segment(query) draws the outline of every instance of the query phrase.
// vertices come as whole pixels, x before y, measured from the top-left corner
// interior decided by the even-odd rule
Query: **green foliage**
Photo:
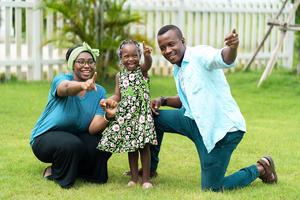
[[[65,20],[64,26],[58,31],[61,33],[47,42],[51,42],[58,41],[60,47],[71,47],[84,41],[88,43],[91,47],[100,49],[101,54],[97,61],[98,76],[98,80],[103,80],[110,77],[115,74],[118,69],[118,58],[116,53],[119,45],[123,39],[140,37],[136,35],[130,35],[128,28],[131,23],[141,23],[141,18],[139,14],[133,13],[129,7],[125,7],[126,0],[80,0],[82,1],[74,0],[45,0],[43,2],[43,6],[47,11],[51,10],[61,14]]]
[[[5,73],[0,73],[0,83],[6,82],[5,81]]]
[[[176,134],[165,134],[160,154],[160,164],[158,170],[159,176],[152,180],[155,188],[145,191],[139,186],[132,188],[125,187],[130,178],[121,174],[129,168],[127,154],[114,154],[108,162],[109,179],[107,184],[102,185],[88,183],[78,179],[72,189],[62,189],[55,183],[42,178],[42,172],[48,164],[40,162],[34,155],[29,144],[30,132],[43,109],[46,104],[50,82],[29,82],[18,83],[12,82],[0,84],[1,97],[0,106],[0,139],[2,143],[0,149],[0,185],[1,191],[0,200],[32,200],[67,199],[78,200],[91,199],[95,200],[99,199],[112,200],[116,199],[147,200],[158,200],[163,199],[170,200],[251,200],[255,199],[264,200],[295,200],[299,199],[300,172],[299,168],[300,154],[299,148],[300,140],[299,132],[300,128],[300,78],[288,72],[274,70],[272,74],[259,90],[256,85],[262,72],[232,73],[227,75],[231,88],[232,93],[245,117],[247,124],[247,132],[242,141],[234,152],[229,165],[227,175],[252,164],[264,154],[270,154],[274,157],[279,181],[277,185],[271,185],[263,184],[258,178],[249,187],[221,193],[203,192],[200,188],[200,174],[199,159],[194,145],[189,139]],[[151,77],[151,94],[153,98],[163,95],[167,96],[176,94],[173,78],[163,77]],[[112,94],[114,88],[110,88],[108,95]]]
[[[296,37],[295,38],[295,44],[299,51],[300,51],[300,32],[298,31],[295,32]],[[300,25],[300,8],[299,6],[296,12],[295,21],[296,24]]]

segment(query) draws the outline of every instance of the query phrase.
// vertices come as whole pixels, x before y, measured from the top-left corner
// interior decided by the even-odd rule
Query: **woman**
[[[107,162],[111,155],[110,153],[97,150],[96,148],[98,143],[101,138],[101,132],[105,129],[108,124],[109,119],[113,117],[118,103],[110,99],[106,100],[104,88],[95,83],[96,78],[95,65],[96,58],[99,54],[99,49],[92,49],[87,43],[83,43],[83,45],[71,48],[67,51],[66,56],[68,67],[74,73],[59,75],[53,79],[48,97],[48,102],[44,111],[40,117],[32,131],[30,142],[33,152],[38,159],[43,162],[53,164],[45,169],[43,176],[48,179],[56,181],[61,187],[68,188],[73,185],[77,177],[82,178],[87,181],[99,183],[106,183],[108,178],[107,171]],[[100,106],[100,100],[104,110]]]

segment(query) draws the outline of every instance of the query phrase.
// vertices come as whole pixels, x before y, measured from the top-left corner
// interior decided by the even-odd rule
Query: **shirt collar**
[[[182,68],[184,65],[184,63],[189,63],[189,62],[191,58],[191,48],[187,46],[186,47],[183,59],[181,65]],[[174,64],[175,67],[179,69],[181,68],[176,64]]]
[[[189,46],[186,46],[186,48],[184,56],[182,62],[189,62],[191,58],[191,50]]]

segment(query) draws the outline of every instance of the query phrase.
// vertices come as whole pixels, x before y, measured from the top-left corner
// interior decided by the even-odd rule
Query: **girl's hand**
[[[150,56],[152,52],[152,48],[149,46],[145,45],[145,43],[143,40],[143,53],[145,57],[148,56]]]

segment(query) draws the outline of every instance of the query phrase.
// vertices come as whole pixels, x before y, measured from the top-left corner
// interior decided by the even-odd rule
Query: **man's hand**
[[[151,101],[151,109],[154,115],[159,115],[159,113],[158,111],[161,106],[167,106],[175,108],[181,108],[182,106],[182,104],[178,95],[176,96],[172,96],[164,97],[162,96]]]
[[[237,49],[239,45],[239,40],[237,32],[236,34],[236,29],[233,29],[232,32],[227,35],[224,40],[224,44],[232,49]]]
[[[82,82],[81,88],[84,90],[93,90],[97,91],[97,88],[95,83],[97,76],[97,72],[95,72],[92,78],[87,80],[88,81]]]
[[[112,118],[115,117],[117,110],[118,103],[112,99],[103,99],[100,101],[100,105],[106,113],[106,115],[108,118]]]
[[[235,60],[237,56],[237,49],[239,44],[239,40],[238,35],[236,32],[236,29],[233,29],[231,33],[228,34],[225,38],[224,44],[227,46],[222,50],[222,55],[223,61],[227,64],[232,64]]]
[[[159,115],[159,112],[158,111],[161,105],[161,98],[157,98],[151,101],[151,109],[153,113],[153,114],[158,115]]]

